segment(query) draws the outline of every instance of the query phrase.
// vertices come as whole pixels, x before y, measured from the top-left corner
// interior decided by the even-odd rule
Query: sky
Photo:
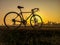
[[[38,14],[42,17],[43,21],[43,22],[47,23],[49,21],[60,23],[60,0],[0,0],[0,25],[3,25],[1,24],[5,25],[4,24],[3,20],[6,13],[11,12],[9,11],[19,12],[19,9],[16,7],[19,5],[24,7],[25,8],[21,10],[23,11],[27,11],[25,12],[30,11],[31,11],[31,9],[35,8],[39,8],[41,10],[37,12],[39,13]],[[24,16],[26,17],[25,14]]]

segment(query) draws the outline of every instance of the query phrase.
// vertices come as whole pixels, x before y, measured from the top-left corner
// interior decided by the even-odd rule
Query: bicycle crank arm
[[[15,20],[15,22],[20,22],[22,21]]]

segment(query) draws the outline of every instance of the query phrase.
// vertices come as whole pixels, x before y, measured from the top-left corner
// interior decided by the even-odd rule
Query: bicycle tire
[[[12,29],[16,29],[20,27],[21,24],[19,24],[18,26],[15,26],[13,27],[13,25],[10,26],[6,23],[6,21],[8,22],[6,19],[9,16],[9,14],[16,14],[17,16],[19,16],[20,19],[21,19],[21,16],[17,12],[9,12],[4,16],[4,23],[6,27],[10,29],[12,28]],[[12,15],[14,17],[13,15]],[[12,28],[13,27],[13,28]]]
[[[42,19],[39,15],[35,14],[34,13],[34,17],[33,15],[30,19],[30,24],[33,29],[40,29],[41,28],[43,23]],[[32,24],[32,18],[37,17],[35,16],[39,17],[40,20],[37,21],[41,21],[39,23],[40,26],[36,26]]]

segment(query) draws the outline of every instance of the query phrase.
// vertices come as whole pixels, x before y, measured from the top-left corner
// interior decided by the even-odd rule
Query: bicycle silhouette
[[[22,23],[25,27],[27,23],[27,21],[30,17],[30,26],[33,28],[40,28],[41,27],[43,22],[41,17],[38,15],[34,13],[36,12],[40,9],[38,8],[31,9],[31,12],[22,12],[22,10],[20,9],[25,8],[21,6],[17,6],[20,11],[19,13],[15,12],[8,12],[4,17],[4,23],[7,28],[13,28],[11,27],[16,28],[20,28],[18,27],[22,26]],[[23,14],[24,13],[32,13],[25,19],[24,20]]]

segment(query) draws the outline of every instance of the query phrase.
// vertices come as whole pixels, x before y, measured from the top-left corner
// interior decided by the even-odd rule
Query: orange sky
[[[23,6],[24,6],[24,9],[21,10],[26,11],[31,11],[32,8],[38,7],[40,10],[38,13],[42,18],[44,22],[46,22],[50,21],[60,23],[60,0],[0,0],[0,25],[4,24],[3,19],[5,15],[7,12],[14,11],[19,12],[18,8],[17,7],[18,5]],[[25,15],[24,14],[24,16],[25,16]]]

